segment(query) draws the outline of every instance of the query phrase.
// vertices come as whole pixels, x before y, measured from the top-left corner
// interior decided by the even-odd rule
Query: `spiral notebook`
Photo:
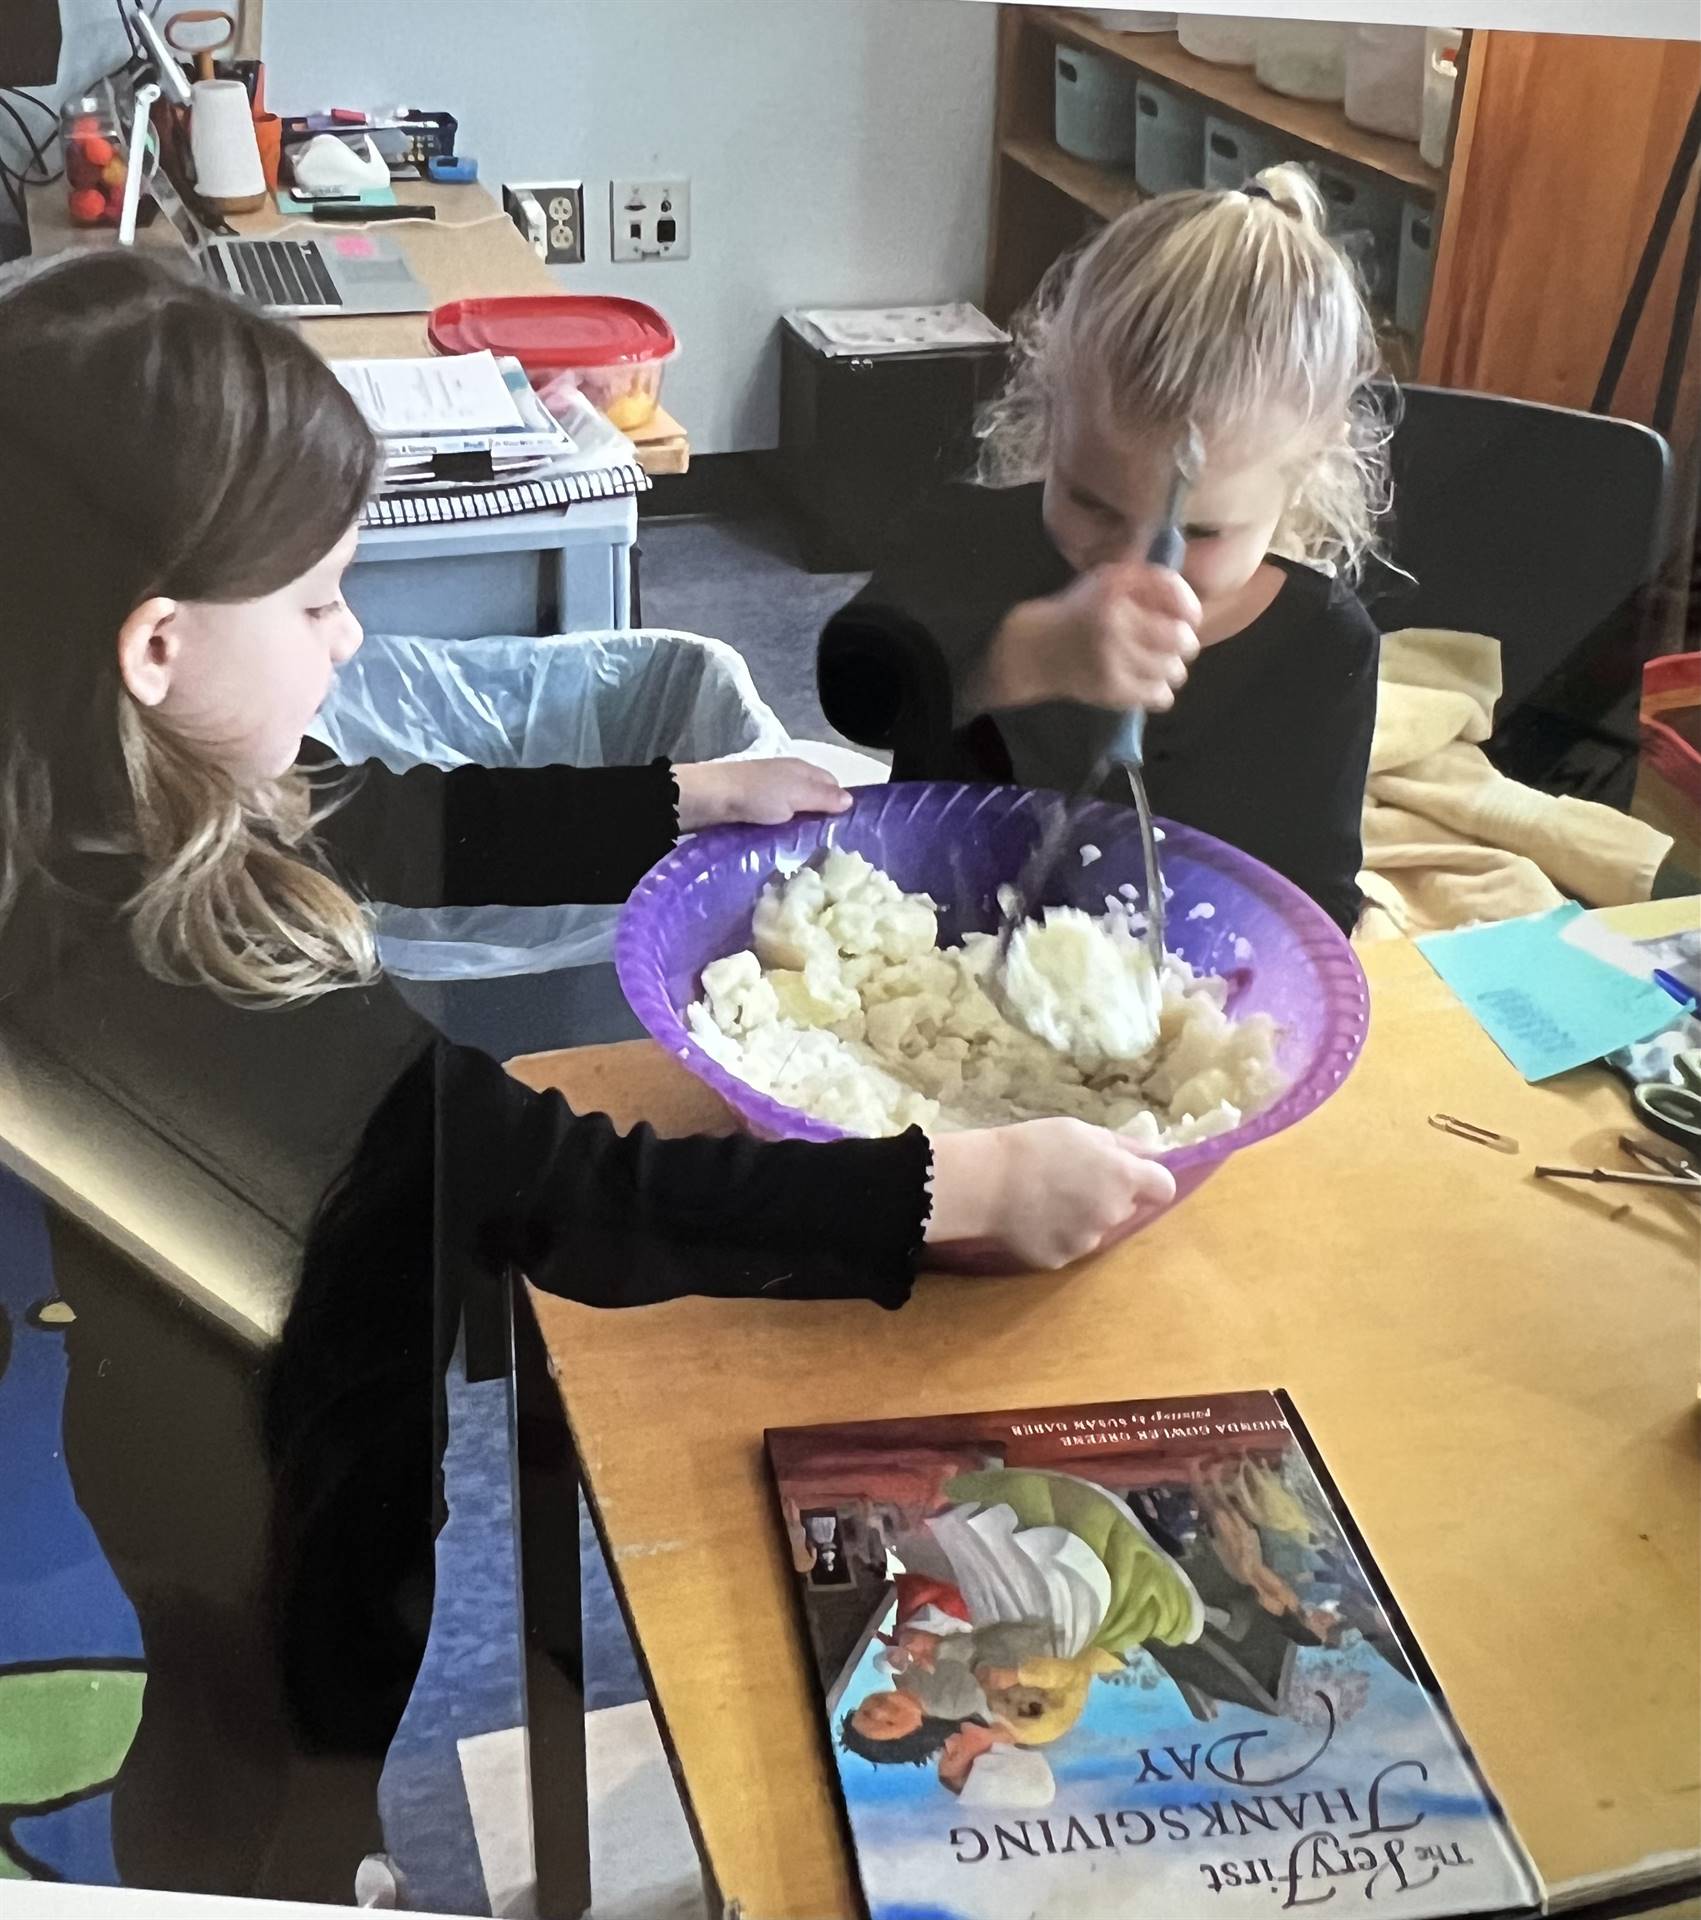
[[[573,504],[635,495],[649,488],[650,478],[635,464],[558,475],[549,478],[505,484],[475,485],[383,494],[368,502],[359,521],[363,529],[445,524],[492,519],[568,507]]]

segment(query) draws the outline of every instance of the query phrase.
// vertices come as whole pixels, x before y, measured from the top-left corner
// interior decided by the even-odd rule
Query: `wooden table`
[[[561,292],[561,286],[482,185],[450,186],[419,180],[395,181],[396,199],[405,203],[430,203],[438,209],[435,223],[397,224],[393,234],[436,304],[463,298]],[[312,319],[299,323],[304,337],[326,358],[382,358],[419,356],[429,353],[425,314]],[[38,254],[115,245],[113,231],[71,227],[63,182],[29,191],[28,210],[32,252]],[[686,430],[662,409],[646,427],[631,435],[641,463],[652,476],[685,472],[690,460]],[[298,238],[311,223],[291,223],[270,208],[231,222],[242,234],[262,237],[287,228]],[[137,235],[141,246],[177,246],[176,235],[158,219]]]
[[[614,1314],[535,1296],[604,1540],[644,1659],[663,1732],[714,1882],[754,1920],[814,1920],[856,1912],[786,1555],[761,1457],[765,1426],[1273,1386],[1290,1388],[1558,1905],[1592,1906],[1640,1887],[1686,1894],[1701,1871],[1701,1488],[1696,1349],[1699,1209],[1679,1198],[1647,1192],[1615,1223],[1612,1197],[1533,1183],[1535,1160],[1612,1163],[1628,1102],[1606,1073],[1588,1070],[1541,1089],[1523,1084],[1414,948],[1399,942],[1367,952],[1374,1010],[1366,1054],[1344,1090],[1300,1127],[1238,1159],[1181,1209],[1116,1251],[1062,1278],[923,1281],[900,1314],[865,1305],[690,1301]],[[730,1128],[719,1102],[649,1042],[531,1057],[512,1066],[523,1080],[666,1133]],[[1425,1124],[1440,1109],[1517,1137],[1519,1160],[1458,1141]]]

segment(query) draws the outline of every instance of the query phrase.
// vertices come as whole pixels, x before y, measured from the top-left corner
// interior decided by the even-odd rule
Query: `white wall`
[[[494,191],[504,179],[583,179],[587,205],[587,263],[558,273],[566,291],[617,292],[648,301],[665,314],[683,343],[664,395],[702,453],[772,446],[778,434],[777,316],[788,306],[979,298],[984,270],[994,86],[995,8],[959,0],[433,0],[269,0],[263,26],[270,103],[284,113],[338,104],[442,106],[458,115],[462,144]],[[609,261],[608,184],[611,175],[687,174],[692,188],[692,257],[616,267]]]

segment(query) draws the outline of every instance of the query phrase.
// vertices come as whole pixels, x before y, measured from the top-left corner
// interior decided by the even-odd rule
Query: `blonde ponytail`
[[[1323,195],[1302,168],[1282,164],[1263,171],[1242,191],[1182,191],[1138,204],[1103,229],[1082,251],[1055,264],[1016,327],[1011,372],[1003,391],[981,414],[979,476],[986,485],[1008,486],[1040,479],[1048,467],[1056,408],[1068,382],[1087,380],[1114,417],[1141,430],[1221,441],[1280,432],[1295,447],[1292,504],[1277,529],[1273,546],[1290,558],[1353,573],[1374,546],[1376,522],[1388,503],[1385,445],[1391,428],[1369,385],[1380,365],[1374,328],[1351,265],[1326,235]]]
[[[1280,163],[1259,171],[1241,191],[1246,197],[1256,198],[1248,188],[1260,189],[1271,205],[1319,236],[1325,234],[1327,214],[1326,204],[1320,189],[1303,167],[1293,163]]]

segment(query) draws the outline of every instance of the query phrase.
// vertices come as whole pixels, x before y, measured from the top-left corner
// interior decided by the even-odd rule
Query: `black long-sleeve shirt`
[[[1377,631],[1350,588],[1311,569],[1277,559],[1287,579],[1271,605],[1241,633],[1202,650],[1172,711],[1148,717],[1145,734],[1145,779],[1155,812],[1234,844],[1293,880],[1349,932],[1360,911],[1361,817],[1376,705]],[[1058,593],[1075,577],[1045,536],[1039,485],[999,491],[960,483],[943,489],[914,520],[910,535],[823,631],[818,652],[819,689],[826,716],[848,738],[894,754],[894,777],[1007,781],[1074,792],[1084,782],[1116,723],[1115,715],[1063,702],[981,716],[964,710],[962,691],[1004,617],[1021,602]]]
[[[921,1136],[822,1148],[732,1138],[661,1141],[645,1126],[621,1138],[604,1116],[575,1116],[559,1095],[525,1089],[482,1052],[449,1044],[385,981],[265,1012],[233,1006],[205,990],[161,984],[139,967],[116,913],[91,906],[73,916],[56,963],[0,1007],[94,1087],[293,1233],[304,1237],[326,1193],[359,1155],[381,1158],[410,1134],[395,1110],[406,1089],[432,1113],[424,1141],[454,1203],[442,1220],[448,1248],[481,1264],[519,1262],[538,1285],[596,1305],[626,1305],[692,1293],[867,1297],[893,1307],[906,1299],[926,1211],[927,1145]],[[370,765],[320,833],[331,866],[367,894],[412,906],[618,901],[673,844],[678,825],[672,772],[661,762],[639,769],[420,770],[398,775]],[[125,879],[90,856],[86,877],[100,898],[122,897]]]
[[[433,1534],[443,1512],[444,1369],[463,1303],[520,1269],[541,1288],[599,1307],[635,1306],[690,1294],[905,1301],[924,1232],[930,1153],[923,1135],[821,1146],[707,1138],[666,1141],[524,1087],[482,1052],[450,1044],[385,981],[274,1010],[241,1009],[202,989],[161,983],[139,966],[116,908],[135,879],[112,857],[86,856],[75,873],[78,901],[26,902],[0,934],[0,1055],[14,1032],[65,1083],[185,1161],[267,1221],[301,1252],[283,1335],[239,1394],[185,1394],[133,1364],[129,1318],[138,1281],[65,1268],[59,1282],[75,1312],[65,1422],[79,1499],[125,1582],[150,1651],[147,1727],[136,1761],[174,1810],[171,1835],[144,1824],[152,1884],[199,1887],[197,1859],[251,1854],[278,1811],[241,1769],[273,1779],[278,1756],[363,1755],[374,1773],[408,1696],[424,1642],[413,1599],[431,1579]],[[674,842],[678,818],[669,768],[362,773],[357,791],[322,830],[330,863],[375,896],[416,905],[618,900]],[[233,1484],[267,1488],[261,1552],[208,1530]],[[341,1898],[355,1864],[338,1858],[288,1891]],[[219,1715],[220,1698],[245,1700],[240,1731]],[[214,1644],[196,1627],[208,1618],[233,1623]]]

